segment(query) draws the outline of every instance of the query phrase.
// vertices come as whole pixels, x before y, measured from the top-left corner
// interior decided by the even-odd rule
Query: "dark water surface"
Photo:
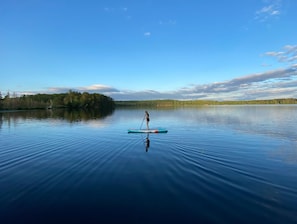
[[[127,129],[140,127],[144,113],[144,109],[118,109],[108,116],[97,114],[74,113],[57,111],[15,112],[0,113],[0,223],[181,223],[297,223],[297,107],[293,105],[284,106],[212,106],[208,107],[161,110],[149,110],[151,118],[150,127],[165,127],[170,131],[165,134],[128,134]],[[150,142],[147,146],[147,137]]]

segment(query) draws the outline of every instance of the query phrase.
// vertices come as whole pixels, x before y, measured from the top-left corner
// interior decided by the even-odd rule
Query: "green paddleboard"
[[[169,131],[166,129],[162,128],[159,128],[155,129],[130,129],[129,128],[128,133],[166,133]]]

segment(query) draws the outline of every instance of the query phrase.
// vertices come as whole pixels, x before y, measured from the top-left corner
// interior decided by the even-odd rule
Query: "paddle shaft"
[[[145,115],[144,115],[141,125],[139,129],[141,129],[142,126],[145,118]]]

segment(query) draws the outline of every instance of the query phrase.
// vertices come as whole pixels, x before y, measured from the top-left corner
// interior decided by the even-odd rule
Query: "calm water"
[[[297,106],[287,106],[217,106],[194,108],[159,110],[149,110],[151,118],[150,127],[165,127],[170,131],[165,134],[127,134],[127,128],[140,128],[145,109],[118,109],[108,115],[64,112],[60,111],[14,112],[0,113],[0,223],[172,223],[297,223]]]

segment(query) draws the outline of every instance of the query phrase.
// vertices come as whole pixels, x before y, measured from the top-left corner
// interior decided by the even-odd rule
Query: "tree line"
[[[70,90],[68,93],[52,94],[44,94],[28,95],[16,96],[16,93],[11,96],[9,92],[4,98],[0,92],[0,109],[5,110],[35,109],[40,109],[49,108],[47,109],[56,108],[61,108],[78,109],[83,108],[88,109],[92,109],[109,110],[114,109],[115,104],[112,98],[102,94],[94,93],[92,94],[85,92],[82,93]]]
[[[259,104],[297,104],[297,99],[293,98],[287,98],[285,99],[280,99],[258,100],[251,100],[229,101],[223,101],[201,100],[155,100],[133,101],[116,101],[115,103],[117,107],[169,107],[190,106],[195,106],[216,105],[238,105]]]

